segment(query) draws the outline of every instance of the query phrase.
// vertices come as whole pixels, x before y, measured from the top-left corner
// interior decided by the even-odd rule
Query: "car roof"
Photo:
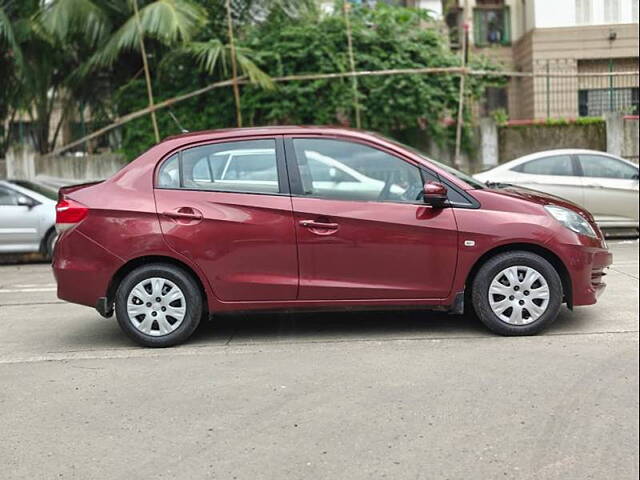
[[[540,158],[559,155],[577,155],[581,154],[586,155],[595,155],[604,156],[616,159],[635,166],[636,164],[618,156],[603,151],[584,149],[555,149],[551,150],[546,150],[525,155],[504,163],[494,169],[508,169],[516,165]]]
[[[355,138],[380,140],[388,142],[390,140],[374,132],[357,129],[338,126],[294,125],[282,125],[276,126],[247,127],[197,131],[167,137],[159,143],[172,142],[187,143],[225,138],[252,136],[273,135],[297,135],[301,134],[316,135],[339,136]]]

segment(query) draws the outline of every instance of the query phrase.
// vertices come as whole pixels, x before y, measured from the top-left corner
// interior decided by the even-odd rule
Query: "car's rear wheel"
[[[488,328],[501,335],[530,335],[538,333],[549,325],[557,318],[563,299],[563,287],[559,274],[547,260],[536,254],[524,251],[500,253],[482,265],[474,279],[472,287],[472,302],[477,315]]]
[[[164,347],[176,345],[186,340],[196,329],[202,316],[203,308],[203,299],[200,289],[192,277],[182,269],[168,264],[153,264],[140,267],[129,273],[120,284],[115,295],[115,310],[119,325],[128,336],[141,345],[152,347]]]

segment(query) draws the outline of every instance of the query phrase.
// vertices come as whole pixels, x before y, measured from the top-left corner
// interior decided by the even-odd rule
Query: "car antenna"
[[[182,126],[176,117],[170,109],[169,108],[168,112],[182,133],[189,133],[189,130],[186,129],[182,127]]]

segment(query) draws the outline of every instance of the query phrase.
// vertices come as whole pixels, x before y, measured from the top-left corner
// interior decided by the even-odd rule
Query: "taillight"
[[[77,202],[70,200],[59,200],[56,206],[56,229],[60,232],[69,228],[78,223],[86,217],[89,209],[85,206]]]

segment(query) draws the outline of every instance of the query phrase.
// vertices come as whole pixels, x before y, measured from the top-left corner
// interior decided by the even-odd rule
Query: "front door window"
[[[294,139],[294,145],[304,194],[311,197],[341,200],[349,200],[409,203],[414,203],[420,200],[423,187],[422,177],[418,168],[399,158],[377,149],[361,144],[337,140],[321,139]]]

